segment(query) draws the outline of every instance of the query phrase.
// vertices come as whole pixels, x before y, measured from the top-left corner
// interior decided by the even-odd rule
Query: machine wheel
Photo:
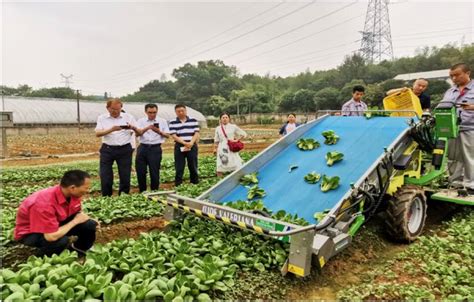
[[[386,220],[388,232],[394,239],[405,242],[412,242],[420,235],[424,227],[426,216],[427,205],[426,201],[426,197],[423,189],[417,186],[411,185],[405,185],[400,188],[390,200],[387,210],[387,220]]]

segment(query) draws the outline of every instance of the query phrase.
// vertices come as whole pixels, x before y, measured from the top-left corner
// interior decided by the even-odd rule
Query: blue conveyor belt
[[[267,194],[263,199],[265,206],[273,211],[283,210],[304,218],[310,222],[314,222],[313,214],[334,207],[350,189],[350,183],[356,183],[384,152],[384,147],[390,146],[408,127],[405,118],[389,117],[391,118],[377,117],[368,120],[363,117],[346,117],[330,116],[317,123],[306,131],[300,138],[313,138],[321,142],[321,147],[312,151],[300,151],[295,144],[290,145],[262,167],[259,171],[259,186],[265,190]],[[330,176],[340,176],[341,184],[338,189],[324,193],[320,191],[320,182],[314,185],[309,184],[304,181],[304,176],[311,171]],[[219,202],[226,202],[240,200],[246,200],[247,190],[244,186],[239,185],[223,197]],[[324,130],[334,130],[341,139],[336,145],[329,146],[324,144],[324,139],[321,134]],[[330,167],[326,165],[325,154],[330,151],[339,151],[344,153],[344,159]],[[290,165],[296,165],[300,167],[289,174],[288,172]]]

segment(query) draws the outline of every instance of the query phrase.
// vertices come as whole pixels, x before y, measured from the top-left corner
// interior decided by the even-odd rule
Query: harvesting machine
[[[381,211],[385,211],[386,229],[394,239],[410,242],[422,233],[426,217],[427,203],[443,201],[466,205],[474,205],[474,196],[464,196],[463,192],[442,184],[447,174],[448,140],[458,136],[458,116],[456,112],[456,104],[442,103],[430,114],[423,114],[418,107],[393,108],[393,99],[386,99],[383,106],[392,110],[368,111],[365,117],[347,117],[338,115],[333,111],[305,124],[283,137],[197,198],[184,197],[171,192],[147,193],[148,198],[158,200],[166,205],[165,218],[173,220],[181,211],[288,242],[291,246],[288,258],[281,271],[285,274],[289,272],[302,277],[309,275],[312,265],[322,268],[330,258],[349,246],[360,227],[371,217]],[[248,188],[240,184],[240,179],[244,176],[258,171],[259,186],[265,190],[266,195],[263,199],[265,207],[274,212],[281,210],[297,215],[311,224],[303,226],[274,219],[260,211],[251,212],[238,210],[224,204],[228,202],[247,199]],[[323,142],[321,132],[332,129],[341,138],[335,145],[327,145],[322,142],[320,147],[312,151],[302,151],[295,145],[299,138],[311,138]],[[304,182],[304,176],[313,171],[327,176],[340,176],[340,185],[334,190],[322,193],[319,184],[313,185]],[[344,159],[330,167],[326,163],[325,156],[330,150],[344,153]],[[390,97],[401,99],[407,96],[400,94]],[[314,216],[317,212],[325,215]]]

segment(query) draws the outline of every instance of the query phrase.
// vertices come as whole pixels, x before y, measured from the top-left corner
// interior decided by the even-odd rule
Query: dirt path
[[[5,167],[16,167],[31,166],[46,165],[67,163],[79,161],[95,160],[99,160],[99,154],[97,151],[96,153],[74,154],[74,157],[70,154],[64,154],[46,155],[27,157],[16,157],[0,161],[0,166]],[[245,143],[245,152],[261,151],[273,143],[275,141],[271,139],[266,141]],[[207,156],[213,154],[213,149],[212,145],[199,145],[199,152],[200,156]],[[172,157],[173,155],[172,146],[164,149],[163,152],[164,156]]]
[[[336,300],[338,291],[350,285],[357,284],[365,281],[359,278],[364,272],[371,271],[378,271],[383,276],[386,272],[380,269],[387,261],[394,259],[397,255],[405,250],[410,245],[406,244],[395,243],[388,238],[384,229],[384,224],[383,217],[377,216],[362,227],[349,248],[345,250],[339,255],[331,259],[321,272],[314,270],[311,275],[306,279],[296,283],[288,289],[285,299],[310,300]],[[428,236],[442,232],[441,226],[443,221],[448,220],[460,209],[449,204],[432,202],[429,202],[428,213],[424,234]]]

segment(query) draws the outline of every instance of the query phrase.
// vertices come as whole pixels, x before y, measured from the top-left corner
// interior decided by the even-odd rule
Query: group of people
[[[134,117],[122,110],[123,104],[120,99],[112,99],[107,102],[106,107],[108,113],[99,116],[95,130],[96,137],[102,137],[102,144],[100,148],[100,170],[101,190],[102,196],[111,196],[113,192],[113,163],[117,162],[119,178],[119,193],[130,193],[130,184],[133,148],[135,136],[140,140],[135,159],[135,166],[140,193],[147,190],[147,175],[149,170],[150,178],[150,190],[158,190],[160,182],[160,170],[162,158],[162,145],[169,136],[175,141],[174,151],[175,167],[175,186],[182,184],[186,161],[190,174],[191,182],[195,184],[199,183],[198,168],[198,149],[197,145],[200,135],[200,129],[197,119],[187,116],[187,109],[185,105],[179,104],[175,106],[176,119],[167,122],[165,119],[158,117],[158,107],[155,103],[145,105],[145,116],[136,121]]]
[[[466,64],[461,63],[453,65],[450,69],[449,75],[454,85],[446,91],[441,102],[455,104],[460,122],[459,125],[459,136],[455,139],[449,141],[448,151],[450,183],[454,188],[465,188],[468,195],[474,195],[474,80],[471,79],[471,68]],[[363,86],[358,85],[353,88],[353,92],[352,99],[347,102],[342,106],[341,113],[344,116],[362,116],[368,107],[362,100],[365,90]],[[429,95],[425,93],[429,83],[426,79],[421,78],[414,81],[412,88],[413,93],[418,97],[422,111],[431,111],[431,99]],[[388,90],[387,95],[403,92],[410,88],[405,87],[403,88]]]
[[[352,94],[352,98],[342,105],[341,114],[344,116],[363,116],[364,112],[368,110],[368,106],[362,99],[365,93],[365,87],[361,85],[357,85],[353,87]],[[426,79],[420,78],[413,81],[412,91],[418,98],[420,102],[420,105],[423,111],[430,111],[431,107],[431,99],[429,95],[425,93],[425,92],[428,87],[428,82]],[[386,92],[388,96],[409,90],[408,86],[402,88],[392,89]]]
[[[198,143],[200,136],[200,129],[197,120],[187,115],[186,105],[175,105],[176,119],[168,122],[158,116],[158,105],[149,103],[145,107],[145,116],[136,121],[131,115],[124,112],[122,103],[118,98],[107,101],[106,106],[108,113],[98,117],[95,134],[103,139],[100,151],[100,170],[101,188],[103,196],[111,196],[113,184],[113,163],[117,162],[120,181],[119,193],[129,193],[134,135],[140,139],[135,160],[135,164],[140,192],[147,191],[147,174],[149,169],[151,182],[150,190],[158,190],[160,183],[160,170],[162,155],[161,146],[166,139],[171,137],[174,141],[175,177],[175,185],[181,185],[186,162],[190,173],[190,181],[195,184],[199,182],[198,167]],[[73,170],[65,173],[59,185],[33,193],[22,202],[18,210],[14,238],[27,245],[37,247],[47,256],[69,248],[83,254],[94,244],[96,229],[101,225],[81,211],[81,198],[90,191],[90,177],[88,173],[80,170]],[[465,187],[469,195],[474,195],[474,81],[470,77],[470,69],[465,63],[452,66],[449,73],[454,85],[446,92],[442,101],[456,104],[460,122],[460,136],[449,142],[450,180],[453,185]],[[231,121],[231,116],[224,112],[220,117],[220,125],[215,129],[214,142],[218,176],[236,170],[243,164],[238,152],[231,150],[230,143],[235,143],[248,135]],[[365,91],[363,86],[354,86],[352,98],[342,106],[342,116],[360,116],[368,107],[362,100]],[[413,85],[413,91],[418,97],[424,110],[430,110],[430,97],[424,93],[428,86],[428,80],[418,78]],[[296,121],[296,114],[288,114],[288,121],[281,128],[279,133],[283,136],[295,130],[299,125]],[[388,92],[395,93],[408,88]]]

